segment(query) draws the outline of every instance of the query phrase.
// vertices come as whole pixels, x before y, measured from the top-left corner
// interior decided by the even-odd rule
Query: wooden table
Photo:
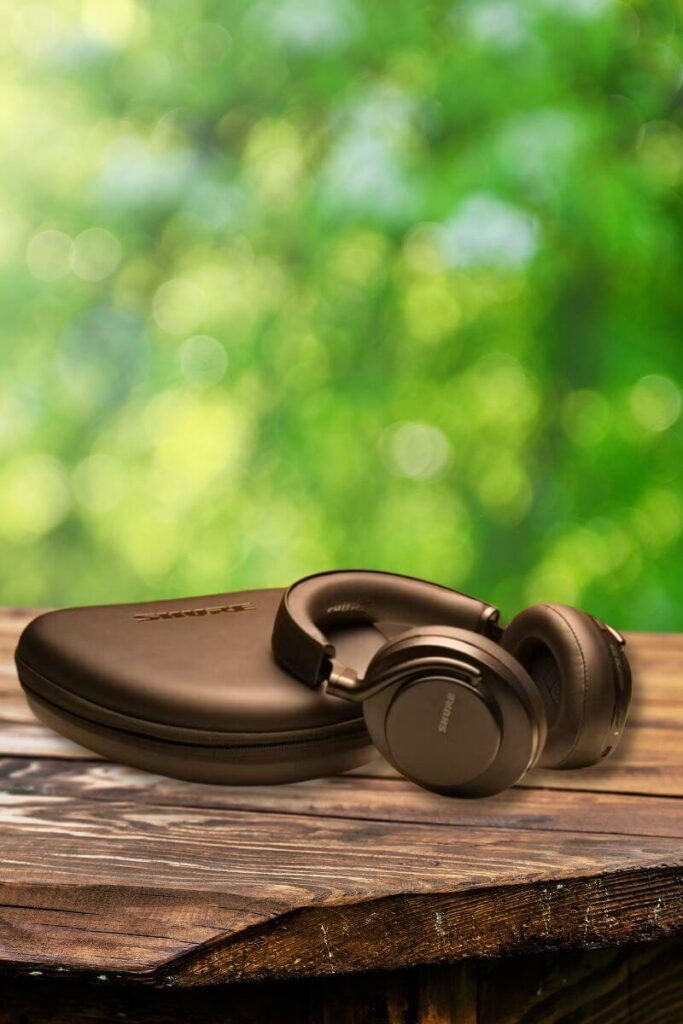
[[[16,638],[32,612],[6,609],[0,619],[0,1024],[48,1024],[104,1021],[217,1023],[228,1021],[415,1024],[535,1022],[683,1022],[682,934],[683,930],[683,635],[632,634],[628,639],[636,683],[633,713],[620,751],[600,770],[533,773],[520,788],[484,801],[460,801],[429,794],[400,779],[381,762],[346,776],[275,788],[214,787],[173,781],[110,764],[48,731],[33,719],[22,698],[11,659]]]

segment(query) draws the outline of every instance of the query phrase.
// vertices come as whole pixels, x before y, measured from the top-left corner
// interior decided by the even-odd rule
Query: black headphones
[[[631,675],[622,637],[615,630],[582,611],[559,604],[535,605],[517,614],[505,629],[500,627],[498,609],[471,596],[422,580],[384,572],[340,571],[309,576],[293,584],[284,594],[275,619],[272,641],[274,656],[280,665],[311,688],[324,687],[330,695],[363,703],[364,719],[373,742],[391,764],[413,781],[433,791],[468,797],[491,795],[517,783],[534,764],[555,768],[577,768],[600,762],[616,747],[624,726],[631,696]],[[358,623],[409,623],[373,655],[363,677],[337,661],[335,649],[323,632],[328,626]]]

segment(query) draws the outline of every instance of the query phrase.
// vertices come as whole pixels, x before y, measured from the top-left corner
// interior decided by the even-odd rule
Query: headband
[[[284,592],[276,615],[272,637],[272,647],[276,662],[311,688],[315,688],[329,677],[336,654],[334,646],[325,635],[325,627],[357,623],[406,622],[406,629],[414,626],[447,625],[471,630],[497,639],[500,634],[497,608],[473,597],[437,584],[404,575],[374,571],[346,570],[311,575],[296,582]],[[346,671],[342,665],[337,671]]]

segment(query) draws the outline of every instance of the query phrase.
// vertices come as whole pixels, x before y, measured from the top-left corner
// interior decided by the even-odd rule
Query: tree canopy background
[[[375,567],[433,578],[500,603],[506,616],[536,599],[575,602],[625,628],[680,629],[683,582],[682,420],[683,209],[682,44],[679,4],[604,0],[463,0],[458,3],[356,0],[138,0],[53,0],[4,5],[0,13],[0,282],[2,297],[0,399],[0,599],[12,604],[67,604],[141,599],[285,584],[299,575],[331,567]]]

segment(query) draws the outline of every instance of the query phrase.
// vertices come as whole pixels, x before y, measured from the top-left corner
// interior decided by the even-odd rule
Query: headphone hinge
[[[499,609],[490,604],[483,612],[478,631],[491,639],[496,643],[500,642],[504,631],[499,622],[500,613]]]
[[[334,658],[330,662],[330,668],[327,677],[326,692],[333,696],[352,701],[361,701],[364,696],[362,684],[354,670]]]

